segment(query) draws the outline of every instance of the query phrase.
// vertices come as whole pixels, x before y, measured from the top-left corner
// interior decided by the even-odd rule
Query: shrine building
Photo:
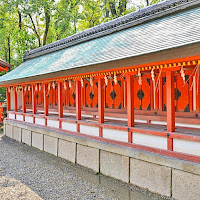
[[[6,62],[1,59],[0,60],[0,72],[5,71],[7,71],[13,66],[11,65],[10,64]]]
[[[6,87],[7,93],[7,118],[4,122],[5,126],[4,132],[6,136],[92,169],[97,172],[119,179],[125,182],[140,186],[169,197],[173,197],[177,199],[195,199],[200,196],[200,57],[200,0],[168,0],[115,19],[55,42],[27,52],[21,65],[0,78],[0,87]],[[185,191],[194,191],[194,198]]]

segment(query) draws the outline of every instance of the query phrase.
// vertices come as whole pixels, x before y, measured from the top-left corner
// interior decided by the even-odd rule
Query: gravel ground
[[[63,200],[68,199],[107,199],[105,200],[114,199],[123,199],[121,200],[131,199],[135,200],[164,199],[163,197],[138,188],[138,187],[127,184],[121,182],[94,172],[90,170],[57,157],[37,149],[15,141],[0,134],[0,200],[13,200],[17,199],[30,200],[35,200],[46,199],[50,200],[59,199]]]

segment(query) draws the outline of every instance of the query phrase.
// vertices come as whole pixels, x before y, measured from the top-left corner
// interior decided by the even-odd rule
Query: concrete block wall
[[[195,200],[200,198],[200,164],[154,154],[130,148],[107,143],[94,140],[80,136],[65,133],[53,130],[50,128],[41,128],[23,123],[6,120],[4,123],[4,134],[9,137],[47,152],[65,159],[73,163],[75,163],[91,169],[95,171],[114,178],[149,190],[153,192],[180,200]]]

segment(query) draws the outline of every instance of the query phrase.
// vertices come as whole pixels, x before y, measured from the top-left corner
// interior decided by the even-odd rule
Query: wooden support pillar
[[[127,77],[127,111],[128,123],[128,127],[133,127],[134,125],[134,95],[133,91],[134,85],[134,79],[133,75],[128,74]],[[132,132],[128,131],[128,142],[132,143]]]
[[[32,85],[32,110],[33,114],[36,114],[36,102],[35,89],[35,85]]]
[[[58,82],[58,108],[59,118],[62,118],[63,116],[63,86],[62,82]]]
[[[48,83],[44,83],[44,112],[45,116],[48,116]]]
[[[163,110],[163,78],[161,75],[159,86],[160,87],[159,92],[159,108],[162,112]]]
[[[167,93],[167,131],[170,132],[174,132],[175,130],[175,102],[174,85],[174,72],[172,71],[167,71],[166,74],[166,79],[167,85],[166,89]]]
[[[200,70],[198,67],[198,71],[196,77],[197,75],[196,82],[196,111],[199,112],[200,110]]]
[[[22,86],[22,107],[23,113],[26,113],[26,97],[25,86]]]
[[[193,79],[191,77],[189,80],[189,110],[190,112],[193,111],[193,87],[190,91],[190,87],[191,88],[193,83]]]
[[[104,116],[105,100],[105,84],[104,79],[100,78],[98,80],[98,112],[99,122],[100,124],[104,123]],[[99,137],[103,137],[103,128],[101,127],[99,127]]]
[[[16,113],[18,109],[17,100],[17,94],[16,87],[12,88],[14,89],[14,110]]]
[[[81,83],[78,79],[76,82],[76,120],[81,120]],[[77,123],[77,132],[80,132],[80,124]]]
[[[159,80],[160,82],[159,74],[155,74],[157,75],[157,79],[156,77],[154,86],[155,88],[154,87],[155,93],[155,110],[159,110]]]
[[[167,145],[167,149],[171,151],[173,151],[173,138],[171,138],[169,133],[168,132]]]
[[[7,111],[10,111],[11,109],[11,104],[10,97],[10,93],[8,87],[6,88],[7,100]]]
[[[150,100],[151,104],[150,102],[151,110],[155,109],[154,108],[154,103],[155,99],[154,92],[154,80],[153,82],[152,78],[150,78],[150,95],[151,93],[150,98]]]

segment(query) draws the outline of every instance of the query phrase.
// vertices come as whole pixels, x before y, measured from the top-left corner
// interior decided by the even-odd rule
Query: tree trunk
[[[40,37],[38,33],[34,22],[31,15],[30,14],[29,12],[28,15],[30,18],[31,22],[33,26],[33,30],[35,33],[38,40],[39,46],[40,48],[41,44]]]
[[[109,5],[112,16],[116,16],[117,14],[117,12],[115,6],[115,0],[114,2],[110,2]]]
[[[126,11],[127,1],[128,0],[120,0],[119,3],[119,10],[120,14],[119,12],[120,16]]]
[[[10,65],[11,59],[11,54],[10,41],[10,36],[6,39],[8,39],[8,62]]]
[[[18,16],[19,22],[18,20],[18,25],[21,31],[22,25],[22,16],[20,11],[18,9]]]
[[[48,8],[44,8],[45,14],[45,30],[43,38],[43,45],[46,45],[47,39],[49,28],[50,22],[50,18],[49,9]]]
[[[105,9],[105,17],[108,18],[109,18],[109,9],[107,8],[108,4],[107,0],[104,1]]]

